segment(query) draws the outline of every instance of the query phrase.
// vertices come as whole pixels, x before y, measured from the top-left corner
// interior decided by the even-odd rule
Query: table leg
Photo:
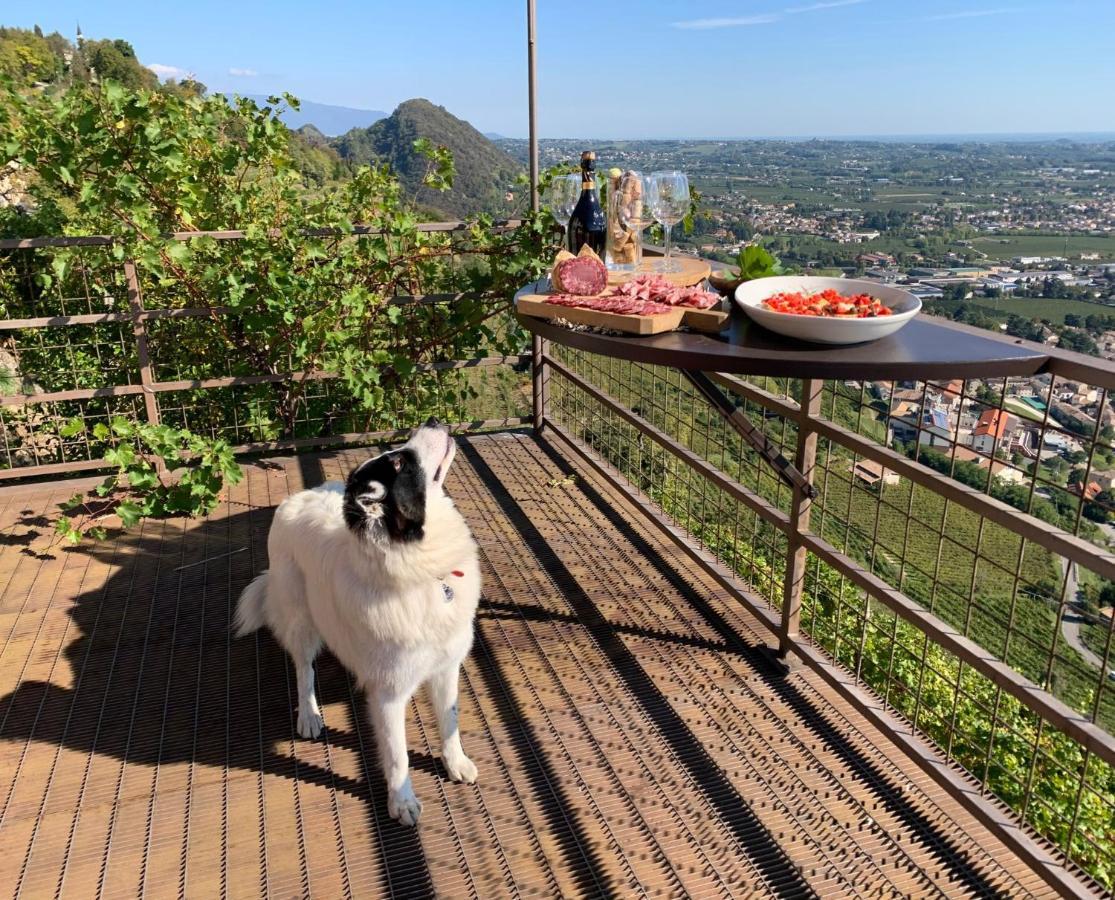
[[[548,404],[548,385],[549,373],[546,364],[546,355],[549,342],[535,334],[532,338],[532,388],[533,428],[536,435],[542,432]]]
[[[695,370],[681,369],[682,373],[742,437],[747,441],[787,484],[799,491],[806,497],[812,499],[816,496],[815,488],[794,464],[783,456],[776,445],[769,441],[760,429],[756,428],[736,406],[734,401],[726,395],[703,373]]]
[[[796,488],[792,496],[790,529],[788,533],[787,561],[784,579],[783,601],[779,634],[779,656],[785,661],[799,640],[802,597],[806,578],[807,552],[801,537],[809,528],[812,499]],[[810,419],[820,415],[824,381],[816,379],[802,379],[801,407],[798,418],[797,447],[794,466],[811,481],[816,460],[817,432],[808,427]]]

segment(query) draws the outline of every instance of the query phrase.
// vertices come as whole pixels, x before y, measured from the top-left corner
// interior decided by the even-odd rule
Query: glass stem
[[[668,261],[671,255],[671,237],[672,225],[667,224],[665,227],[665,257]]]

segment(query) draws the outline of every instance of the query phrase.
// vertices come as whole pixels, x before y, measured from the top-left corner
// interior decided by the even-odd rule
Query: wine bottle
[[[601,206],[595,180],[596,159],[594,151],[585,150],[581,155],[582,192],[571,216],[568,231],[569,250],[576,255],[586,243],[602,258],[605,252],[607,228],[606,218]]]

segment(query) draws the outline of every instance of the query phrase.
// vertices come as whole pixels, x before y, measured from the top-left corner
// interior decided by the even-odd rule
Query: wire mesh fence
[[[1115,875],[1115,772],[1111,764],[1115,718],[1115,666],[1112,625],[1115,455],[1112,448],[1114,418],[1104,388],[1048,373],[1030,378],[908,383],[824,382],[818,416],[800,416],[801,383],[795,380],[715,376],[755,426],[791,460],[803,434],[818,435],[803,583],[800,638],[825,652],[941,748],[945,755],[1109,888]],[[675,370],[610,359],[554,346],[548,418],[592,449],[779,613],[785,596],[792,532],[793,492]]]
[[[255,327],[250,314],[232,314],[219,297],[196,298],[179,283],[131,265],[109,240],[56,238],[26,242],[5,241],[0,253],[0,479],[97,467],[108,445],[93,436],[93,426],[117,416],[164,423],[228,441],[238,448],[324,443],[403,429],[430,415],[471,428],[526,420],[530,412],[528,357],[505,297],[479,293],[391,296],[393,311],[373,338],[385,357],[423,348],[424,364],[386,381],[385,399],[370,411],[331,372],[300,372],[295,365],[268,364],[229,349]],[[491,349],[466,342],[451,325],[463,319],[483,321]],[[453,253],[468,240],[442,222],[423,227]],[[241,252],[240,235],[228,234],[206,246],[205,253],[231,255]],[[505,355],[508,344],[520,346],[520,354]]]

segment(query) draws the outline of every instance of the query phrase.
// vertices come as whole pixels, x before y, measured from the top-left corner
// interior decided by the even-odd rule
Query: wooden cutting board
[[[730,314],[726,310],[717,308],[703,310],[695,309],[686,309],[683,319],[683,324],[693,330],[709,333],[717,334],[727,327]]]
[[[730,314],[725,311],[716,309],[701,310],[678,307],[666,313],[645,316],[620,314],[590,309],[561,306],[547,302],[547,295],[523,295],[517,299],[517,309],[524,314],[547,319],[559,318],[572,323],[601,328],[637,335],[650,335],[675,330],[682,324],[704,332],[717,333],[725,327]]]
[[[685,310],[681,308],[672,309],[666,313],[654,315],[628,315],[583,308],[569,307],[548,303],[545,295],[523,295],[517,299],[517,310],[524,314],[547,319],[559,318],[575,324],[597,327],[638,335],[650,335],[674,330],[681,324]]]
[[[679,272],[662,272],[652,269],[648,271],[608,271],[608,285],[615,285],[624,283],[639,275],[649,274],[661,276],[673,284],[680,287],[689,287],[699,284],[709,276],[711,269],[709,262],[690,257],[679,256],[671,258],[681,267]],[[644,257],[644,263],[654,265],[664,257]]]

